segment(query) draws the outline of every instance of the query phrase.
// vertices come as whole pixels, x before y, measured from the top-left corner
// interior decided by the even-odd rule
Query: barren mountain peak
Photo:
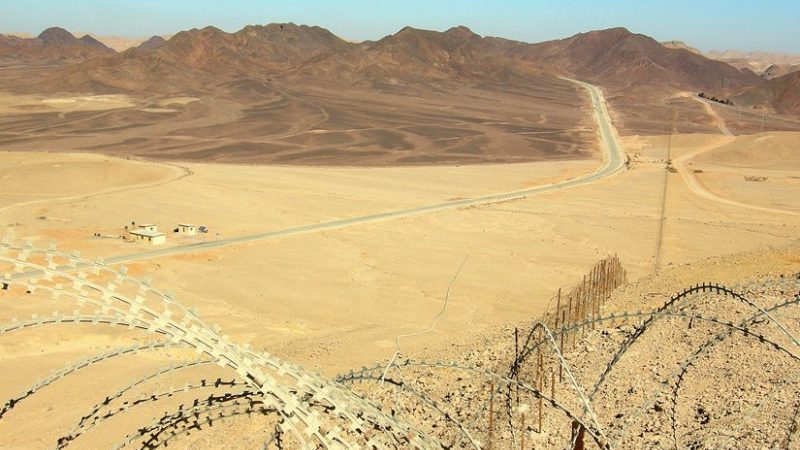
[[[199,29],[193,29],[190,31],[195,31],[204,34],[227,34],[226,32],[214,26],[209,25]]]
[[[395,35],[400,35],[398,34],[412,32],[421,31],[420,29],[410,26],[404,26],[403,28],[398,31]]]
[[[388,39],[393,40],[397,38],[406,37],[421,38],[426,39],[435,38],[443,36],[452,37],[480,37],[465,26],[459,26],[451,28],[443,32],[409,26],[406,26],[394,34],[388,36],[381,41]]]
[[[208,26],[199,29],[195,28],[179,32],[174,36],[183,39],[192,39],[203,36],[220,35],[226,35],[229,34],[220,29],[212,26]]]
[[[270,23],[263,26],[266,28],[287,29],[310,28],[314,28],[307,25],[299,25],[293,22],[287,22],[283,23]]]
[[[102,48],[110,48],[98,40],[87,34],[78,39],[81,43],[92,46]]]
[[[631,35],[636,35],[625,27],[610,27],[612,28],[593,30],[583,34],[610,35],[624,36]]]
[[[156,35],[151,37],[147,40],[139,45],[137,48],[141,50],[152,50],[158,47],[168,41],[161,36]]]
[[[58,27],[52,27],[45,30],[39,34],[38,38],[44,42],[50,44],[54,44],[73,43],[77,40],[73,34],[66,30],[62,28]]]
[[[577,34],[567,39],[576,42],[595,42],[604,46],[608,46],[612,44],[624,40],[631,39],[635,40],[642,39],[652,40],[650,38],[644,35],[636,34],[623,27],[616,27],[612,28],[595,30]]]
[[[463,25],[458,25],[460,26],[453,27],[444,32],[447,34],[460,35],[471,36],[479,36],[469,28]]]

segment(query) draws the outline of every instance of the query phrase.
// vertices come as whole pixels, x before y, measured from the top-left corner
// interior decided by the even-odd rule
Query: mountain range
[[[756,75],[704,57],[687,50],[667,48],[651,38],[620,28],[584,33],[566,39],[530,44],[493,37],[481,37],[465,27],[458,27],[442,32],[423,30],[407,27],[380,40],[357,43],[344,41],[323,28],[285,24],[273,24],[264,26],[249,26],[232,34],[212,27],[181,32],[157,46],[141,47],[69,67],[61,77],[69,87],[102,86],[127,90],[155,89],[165,91],[206,84],[208,80],[271,76],[313,78],[355,85],[390,86],[468,80],[475,82],[522,81],[527,77],[543,73],[581,78],[609,87],[624,88],[639,85],[657,86],[693,90],[710,90],[722,85],[738,88],[759,82]]]
[[[210,26],[181,32],[168,39],[154,37],[138,46],[118,53],[88,35],[78,38],[61,28],[52,28],[31,39],[0,35],[0,60],[27,62],[58,62],[62,65],[45,83],[54,91],[91,91],[163,94],[204,92],[216,85],[235,81],[276,79],[293,82],[315,82],[387,90],[442,89],[449,83],[491,84],[501,83],[523,85],[544,77],[563,76],[585,80],[603,86],[612,96],[683,91],[712,93],[718,97],[735,98],[747,105],[759,104],[790,113],[794,111],[791,88],[793,77],[783,78],[784,68],[774,68],[775,82],[768,83],[753,70],[709,58],[678,42],[660,43],[650,37],[618,28],[583,33],[564,39],[532,44],[495,37],[483,37],[462,26],[439,32],[408,27],[377,41],[347,42],[322,27],[287,24],[250,25],[232,34]]]

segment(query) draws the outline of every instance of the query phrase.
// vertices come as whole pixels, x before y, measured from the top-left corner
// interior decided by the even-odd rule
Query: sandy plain
[[[223,326],[231,335],[329,373],[391,354],[394,336],[415,330],[440,308],[444,290],[462,259],[468,258],[437,334],[408,344],[410,348],[436,344],[436,335],[470,333],[539,312],[555,291],[605,255],[619,253],[633,279],[653,273],[665,177],[667,186],[661,265],[684,264],[710,256],[786,244],[797,241],[800,203],[795,169],[786,162],[789,152],[752,145],[753,137],[673,136],[672,157],[707,147],[701,158],[686,162],[711,198],[700,196],[683,180],[683,172],[664,174],[665,138],[626,137],[626,149],[635,156],[629,171],[591,185],[519,200],[241,245],[130,264],[132,271],[176,292],[186,304],[198,307],[204,317]],[[14,238],[34,237],[95,257],[141,252],[147,248],[117,239],[96,239],[93,234],[118,235],[129,220],[157,223],[170,234],[168,246],[356,216],[543,184],[592,170],[597,163],[590,160],[486,166],[387,168],[300,168],[197,164],[175,166],[81,154],[3,153],[3,181],[14,190],[0,195],[0,222]],[[194,237],[178,237],[169,232],[179,221],[205,224],[212,232]],[[713,198],[776,209],[756,216],[745,206],[717,201]],[[791,144],[797,137],[792,134],[769,134],[760,139]],[[745,174],[770,174],[766,182],[746,181]],[[54,177],[52,183],[39,183],[46,172]],[[756,159],[759,167],[741,168]]]

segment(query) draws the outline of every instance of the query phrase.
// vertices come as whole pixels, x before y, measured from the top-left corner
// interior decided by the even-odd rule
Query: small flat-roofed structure
[[[133,241],[142,242],[146,242],[152,245],[162,245],[166,243],[166,237],[165,233],[143,229],[138,229],[130,231],[130,236]]]
[[[149,224],[141,224],[137,225],[137,229],[140,230],[145,230],[154,232],[158,232],[158,228],[156,224],[151,224],[147,223]]]
[[[186,235],[196,235],[197,231],[197,226],[193,224],[189,224],[181,223],[182,224],[178,224],[178,233]]]

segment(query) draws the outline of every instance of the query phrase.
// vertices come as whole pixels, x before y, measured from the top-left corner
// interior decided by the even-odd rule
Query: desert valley
[[[0,449],[217,448],[733,449],[800,449],[800,57],[765,54],[703,53],[679,42],[661,42],[623,28],[603,29],[536,44],[477,34],[463,25],[439,32],[407,27],[376,41],[352,42],[319,27],[285,23],[247,26],[233,33],[209,26],[146,39],[103,39],[52,27],[37,36],[0,34],[0,271],[0,404]]]

